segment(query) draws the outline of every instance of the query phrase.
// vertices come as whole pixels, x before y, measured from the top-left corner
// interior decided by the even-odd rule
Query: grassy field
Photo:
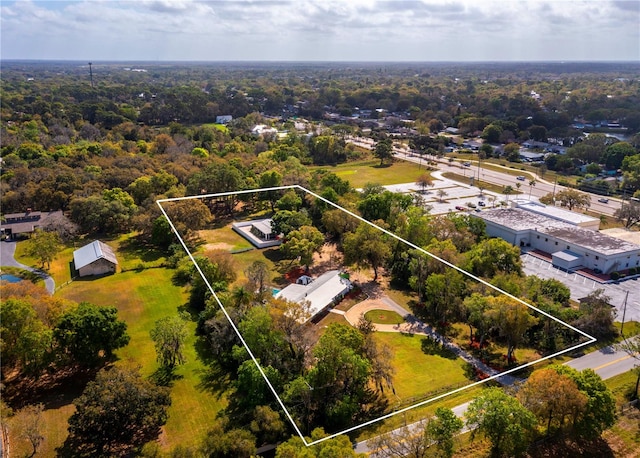
[[[379,324],[399,324],[404,322],[404,319],[397,313],[392,311],[384,310],[371,310],[365,313],[365,318],[369,319],[371,322]]]
[[[151,376],[158,367],[155,360],[155,351],[149,333],[156,321],[163,317],[175,314],[185,303],[187,298],[183,288],[172,285],[171,280],[172,271],[163,268],[145,270],[140,272],[132,271],[88,281],[75,281],[71,286],[64,288],[59,292],[65,297],[76,301],[88,300],[99,305],[112,305],[118,308],[120,318],[126,321],[131,341],[129,345],[116,353],[119,358],[118,364],[139,367],[143,376]],[[168,448],[180,444],[189,444],[204,436],[208,428],[213,422],[216,414],[225,404],[224,396],[217,392],[210,392],[206,378],[208,369],[198,357],[195,348],[195,322],[189,322],[190,336],[186,346],[186,355],[187,363],[177,369],[178,379],[173,382],[172,391],[172,405],[169,411],[169,420],[164,429],[163,444]]]
[[[155,358],[155,351],[149,333],[156,320],[177,313],[188,300],[184,288],[173,285],[171,279],[173,271],[165,268],[152,268],[139,271],[134,270],[98,278],[77,280],[61,288],[55,295],[78,302],[86,301],[105,306],[115,306],[118,310],[118,316],[126,322],[131,340],[127,346],[116,352],[118,359],[115,364],[138,368],[144,377],[152,376],[158,367]],[[195,322],[189,320],[188,325],[190,332],[185,351],[187,362],[176,369],[176,377],[171,386],[172,405],[169,410],[169,418],[160,439],[161,450],[167,451],[178,445],[197,444],[207,433],[214,421],[219,410],[226,405],[225,382],[212,376],[211,371],[198,356],[196,349]],[[73,413],[72,396],[63,396],[66,401],[52,406],[44,412],[44,435],[46,439],[38,456],[54,456],[56,447],[62,445],[66,436],[67,419]],[[128,243],[126,237],[109,243],[118,248],[117,255],[121,265],[133,266],[159,259],[157,255],[147,253],[147,257],[135,257],[136,248]],[[52,264],[51,273],[62,272],[68,261],[61,256]],[[22,448],[27,446],[26,441],[16,440],[14,450],[20,455]],[[21,262],[29,261],[21,258]]]
[[[464,370],[465,364],[460,358],[443,354],[426,354],[424,349],[428,349],[424,342],[427,339],[423,336],[395,333],[376,333],[376,340],[391,347],[393,355],[393,365],[396,371],[393,382],[396,394],[395,400],[401,402],[416,398],[423,398],[426,394],[433,393],[440,394],[448,389],[457,388],[467,382],[471,383],[465,376]]]
[[[419,176],[427,171],[424,167],[420,168],[419,164],[407,161],[395,161],[390,165],[380,166],[380,161],[376,160],[369,161],[353,162],[332,166],[310,167],[310,170],[318,169],[322,169],[331,171],[340,177],[349,181],[354,188],[360,188],[369,183],[374,183],[382,185],[386,185],[415,182]]]
[[[245,283],[246,279],[245,271],[254,261],[261,261],[266,264],[270,273],[270,282],[274,285],[279,286],[283,286],[287,284],[284,280],[283,274],[290,263],[289,260],[282,261],[277,248],[262,249],[260,250],[255,248],[245,239],[232,230],[230,224],[218,229],[199,231],[199,236],[206,242],[198,248],[198,253],[203,253],[209,250],[213,250],[218,249],[231,252],[242,250],[247,250],[234,254],[233,257],[237,265],[237,278],[233,285],[241,285]]]

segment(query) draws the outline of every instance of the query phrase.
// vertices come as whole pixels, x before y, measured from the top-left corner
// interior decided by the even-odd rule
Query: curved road
[[[52,277],[41,270],[35,269],[26,265],[22,264],[15,260],[14,256],[16,248],[16,241],[0,241],[0,266],[15,267],[32,272],[44,279],[46,289],[51,294],[53,294],[55,290],[55,283]]]

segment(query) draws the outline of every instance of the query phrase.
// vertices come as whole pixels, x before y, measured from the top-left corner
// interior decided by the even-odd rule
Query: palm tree
[[[507,198],[506,200],[508,204],[509,195],[513,193],[514,190],[512,186],[508,185],[503,189],[503,194],[507,196]]]
[[[425,193],[427,187],[431,187],[434,186],[433,179],[432,179],[430,174],[428,173],[424,173],[417,179],[416,183],[421,189],[421,193]]]
[[[530,190],[529,199],[531,199],[532,188],[536,185],[536,181],[535,178],[529,181]]]
[[[437,194],[441,203],[443,202],[443,198],[448,195],[448,193],[442,189],[439,189],[437,192]]]

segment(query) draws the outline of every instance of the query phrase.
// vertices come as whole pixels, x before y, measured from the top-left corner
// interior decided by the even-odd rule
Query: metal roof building
[[[300,277],[297,282],[286,287],[277,293],[274,297],[297,303],[308,302],[311,315],[311,319],[326,309],[326,308],[342,299],[351,289],[351,282],[347,279],[342,277],[340,270],[331,270],[321,275],[315,279],[305,276]]]
[[[73,253],[75,269],[80,277],[95,275],[100,275],[115,272],[118,261],[111,247],[100,241],[95,241],[80,248]]]

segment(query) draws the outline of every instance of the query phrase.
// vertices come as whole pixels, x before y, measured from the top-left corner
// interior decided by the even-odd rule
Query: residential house
[[[14,239],[18,237],[18,236],[29,235],[39,228],[45,223],[47,219],[58,216],[62,216],[63,212],[59,211],[48,212],[32,211],[29,209],[23,213],[4,214],[0,223],[0,232],[3,238]]]
[[[306,302],[309,304],[310,318],[312,319],[333,305],[337,304],[351,289],[352,285],[348,278],[340,270],[331,270],[321,275],[315,279],[305,275],[299,277],[295,283],[287,286],[276,294],[275,298],[285,299],[291,302],[300,303]]]

